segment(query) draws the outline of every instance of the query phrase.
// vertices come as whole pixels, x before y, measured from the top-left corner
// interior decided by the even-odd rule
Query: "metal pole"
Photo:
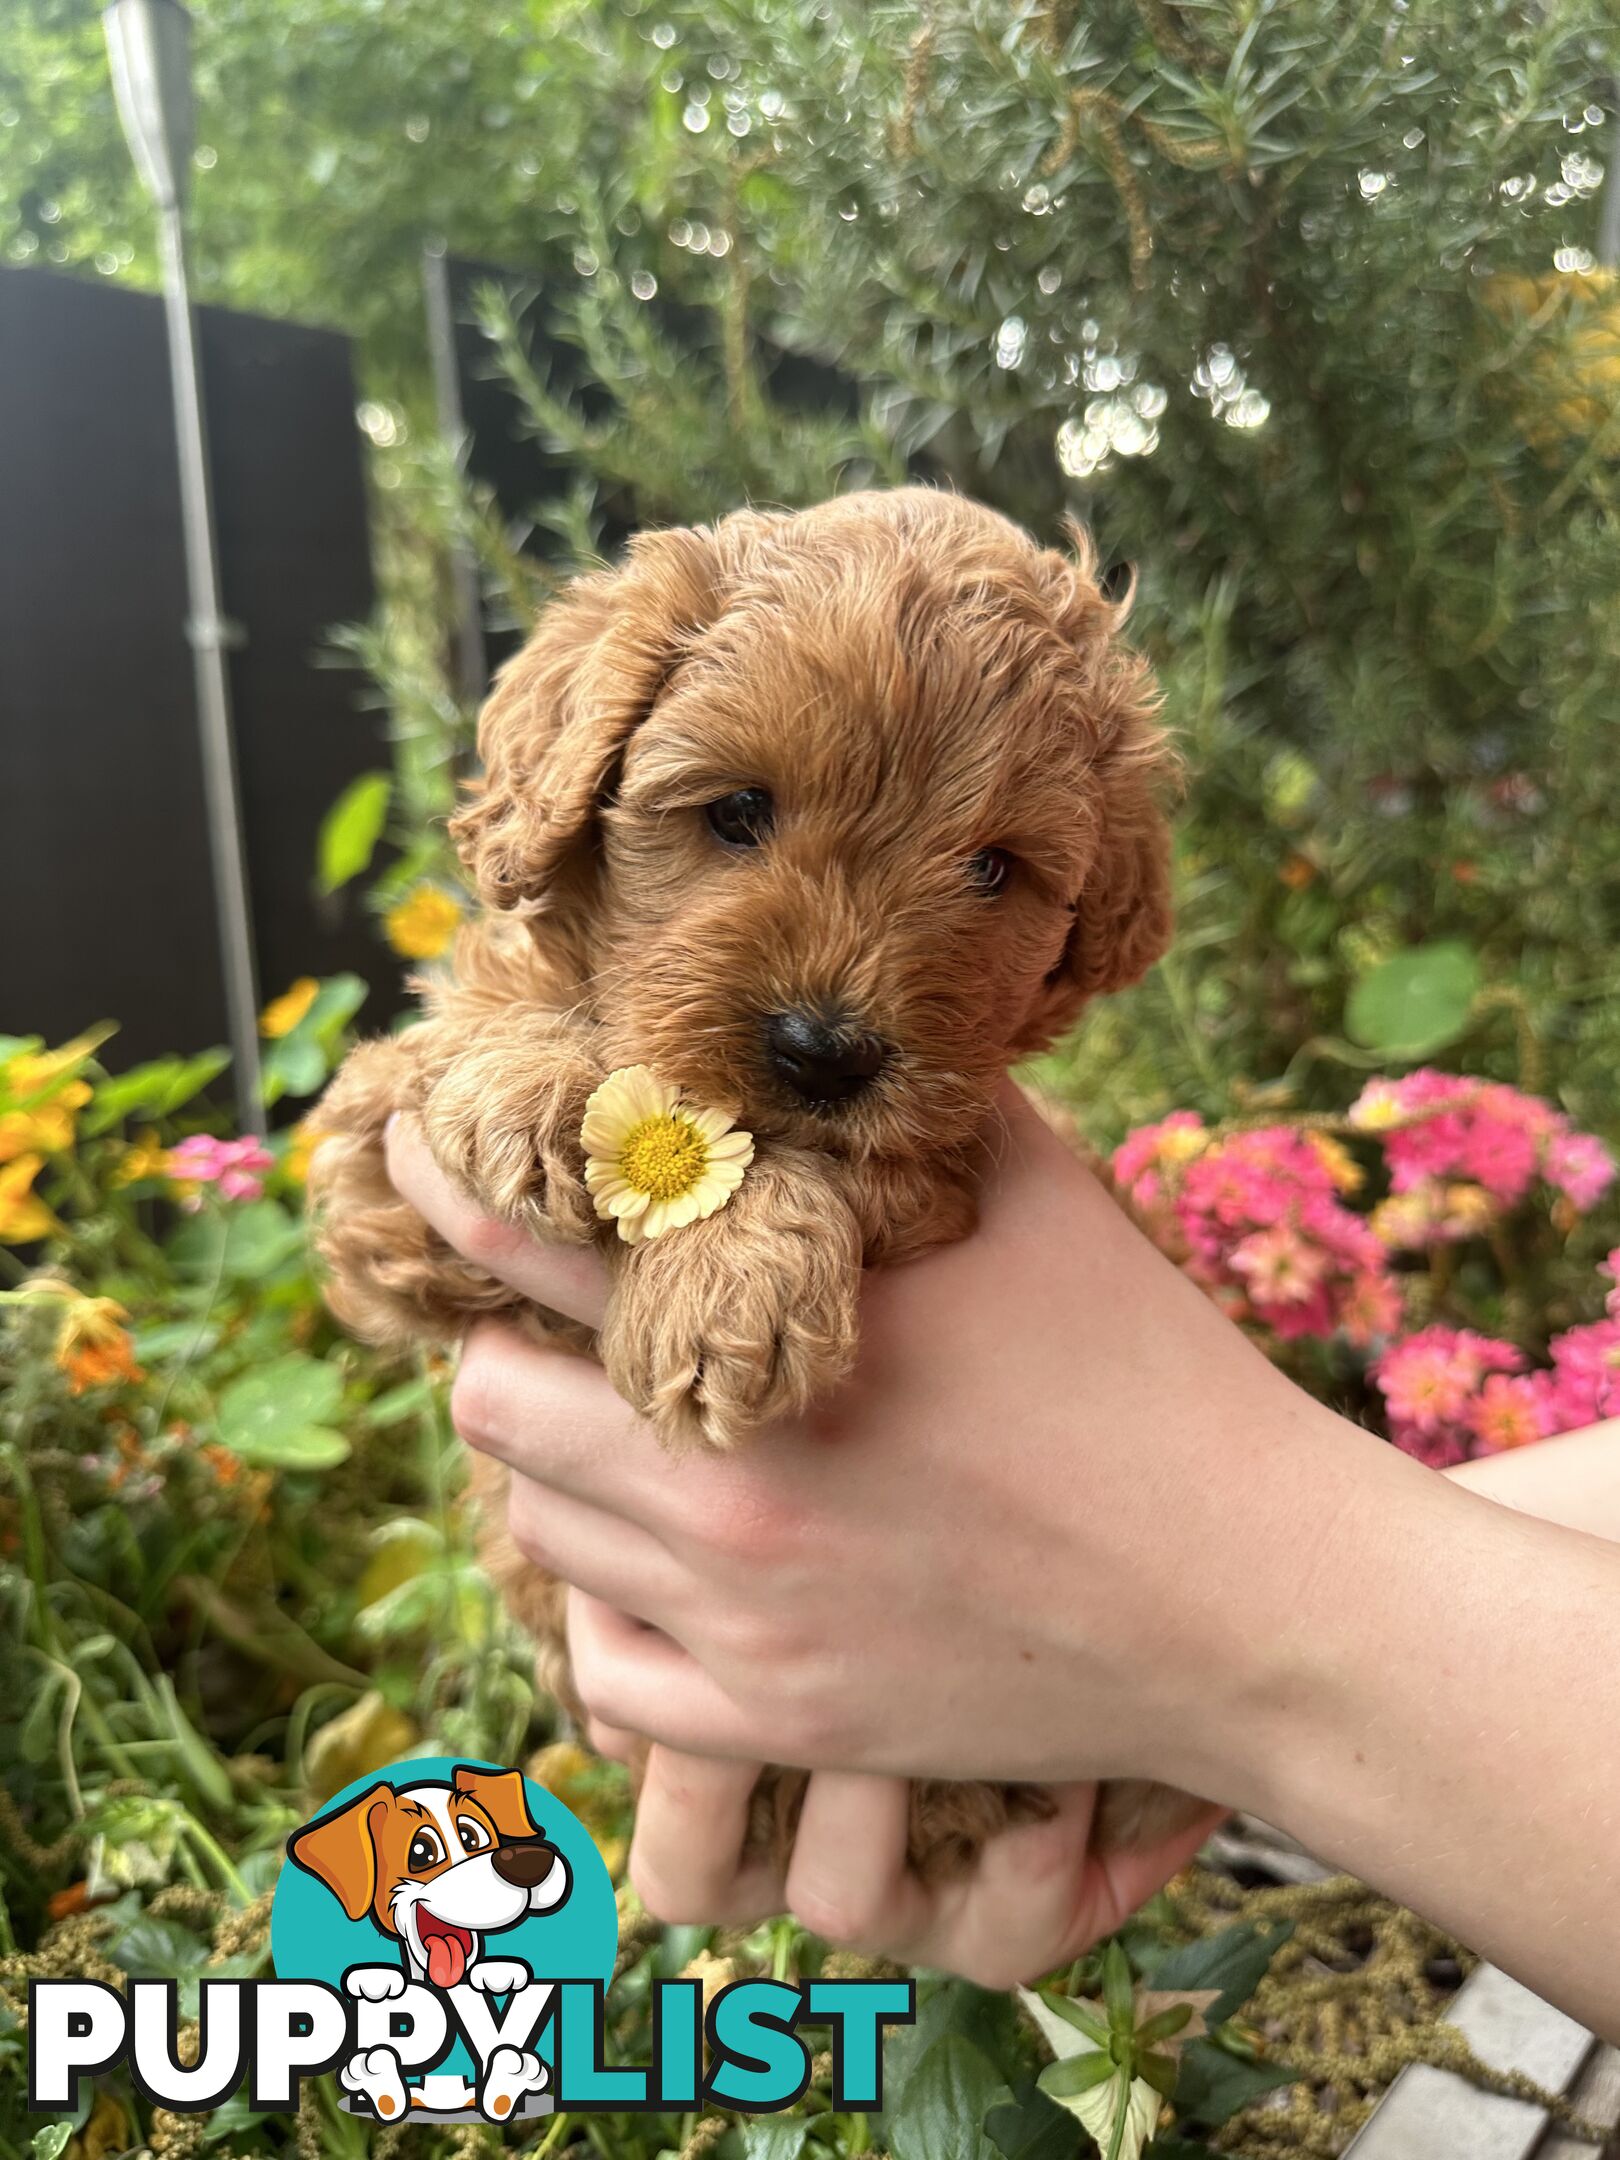
[[[226,660],[229,632],[222,607],[196,323],[188,292],[182,209],[173,199],[159,206],[159,234],[188,592],[187,640],[191,645],[217,924],[224,975],[228,1024],[242,1127],[262,1135],[265,1129],[258,1021],[259,1007],[247,865],[243,841]]]
[[[1596,254],[1599,267],[1612,271],[1620,268],[1620,78],[1610,87],[1617,106],[1611,130],[1606,177],[1600,207]]]

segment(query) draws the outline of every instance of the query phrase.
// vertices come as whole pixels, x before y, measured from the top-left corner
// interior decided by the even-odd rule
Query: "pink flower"
[[[1398,1080],[1370,1081],[1348,1113],[1350,1124],[1383,1141],[1394,1194],[1404,1195],[1445,1179],[1464,1179],[1478,1185],[1500,1206],[1520,1203],[1539,1174],[1584,1212],[1594,1205],[1615,1177],[1615,1164],[1608,1150],[1595,1137],[1574,1131],[1564,1113],[1511,1086],[1419,1069]]]
[[[1613,1157],[1603,1143],[1594,1136],[1565,1130],[1554,1135],[1547,1149],[1545,1173],[1548,1182],[1564,1193],[1579,1211],[1588,1212],[1601,1198],[1614,1179],[1616,1167]]]
[[[273,1167],[274,1157],[253,1135],[225,1141],[208,1135],[193,1135],[180,1143],[168,1153],[166,1168],[168,1176],[179,1185],[192,1188],[214,1183],[223,1198],[231,1200],[255,1200],[262,1194],[264,1175]],[[199,1191],[186,1192],[181,1205],[193,1212],[202,1204]]]
[[[1357,1348],[1368,1349],[1377,1341],[1394,1333],[1403,1317],[1402,1299],[1394,1279],[1384,1271],[1369,1270],[1355,1276],[1340,1303],[1340,1324],[1349,1342]]]
[[[1497,1372],[1489,1375],[1466,1417],[1481,1453],[1499,1452],[1537,1442],[1545,1435],[1540,1393],[1533,1378]]]
[[[1302,1304],[1312,1295],[1328,1264],[1327,1253],[1309,1246],[1293,1228],[1280,1224],[1245,1238],[1226,1256],[1231,1271],[1243,1277],[1256,1304]]]
[[[1516,1373],[1524,1363],[1522,1353],[1512,1344],[1464,1330],[1433,1325],[1391,1345],[1373,1365],[1370,1375],[1387,1400],[1392,1440],[1422,1460],[1441,1467],[1467,1458],[1474,1433],[1468,1416],[1475,1397],[1481,1393],[1487,1373]]]

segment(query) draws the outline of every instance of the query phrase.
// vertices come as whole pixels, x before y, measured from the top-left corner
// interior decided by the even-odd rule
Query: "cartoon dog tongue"
[[[461,1982],[467,1963],[467,1952],[464,1937],[460,1932],[453,1934],[424,1931],[424,1948],[427,1960],[428,1977],[432,1985],[440,1989],[450,1989]]]

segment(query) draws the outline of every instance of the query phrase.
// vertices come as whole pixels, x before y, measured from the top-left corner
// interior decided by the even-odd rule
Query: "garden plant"
[[[608,530],[920,476],[975,492],[1051,539],[1077,513],[1135,603],[1184,761],[1175,949],[1032,1074],[1101,1151],[1149,1232],[1298,1379],[1436,1468],[1619,1414],[1620,826],[1612,815],[1612,688],[1620,655],[1620,292],[1595,250],[1615,118],[1611,13],[1604,6],[1028,0],[857,7],[847,0],[208,1],[198,7],[197,264],[209,298],[337,321],[359,336],[384,599],[373,622],[333,628],[374,677],[393,753],[331,809],[311,878],[368,890],[380,963],[436,964],[467,907],[444,833],[473,722],[449,671],[453,550],[476,560],[491,618],[520,622]],[[631,1800],[533,1692],[527,1653],[475,1570],[441,1365],[389,1362],[344,1340],[324,1314],[301,1219],[318,1093],[351,1039],[368,985],[349,976],[276,985],[262,1018],[271,1140],[242,1136],[222,1056],[202,1045],[129,1071],[108,1015],[62,1045],[1,1014],[0,1293],[0,2154],[357,2154],[369,2141],[322,2079],[297,2117],[164,2117],[114,2077],[86,2086],[77,2117],[44,2125],[21,2104],[29,1975],[200,1977],[264,1971],[267,1901],[287,1833],[351,1777],[409,1752],[527,1762],[584,1817],[621,1882]],[[917,2024],[891,2038],[883,2116],[838,2116],[815,2086],[785,2118],[560,2117],[525,2136],[548,2154],[1047,2160],[1091,2152],[1337,2154],[1405,2059],[1472,2063],[1440,2019],[1468,1952],[1350,1882],[1256,1890],[1211,1864],[1181,1876],[1117,1939],[1017,1999],[925,1977]],[[16,0],[0,60],[0,255],[91,276],[151,277],[93,15],[69,0]],[[418,328],[417,253],[426,239],[528,274],[481,292],[486,351],[547,463],[527,524],[498,515],[436,435]],[[785,1919],[743,1937],[653,1925],[624,1887],[610,2045],[641,2056],[652,1977],[821,1971],[835,1957]],[[472,2150],[478,2134],[423,2129],[373,2138],[375,2150]],[[796,393],[781,356],[816,360],[849,395]]]

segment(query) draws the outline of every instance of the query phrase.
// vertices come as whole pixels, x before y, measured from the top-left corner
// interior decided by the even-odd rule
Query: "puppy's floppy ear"
[[[337,1896],[350,1920],[360,1919],[371,1907],[377,1887],[376,1826],[394,1802],[394,1791],[385,1783],[380,1783],[336,1813],[319,1819],[289,1839],[288,1855],[325,1884]]]
[[[579,578],[545,611],[528,645],[503,670],[480,718],[479,746],[486,770],[470,804],[450,828],[482,899],[491,908],[537,914],[559,911],[589,883],[590,839],[597,809],[610,799],[625,746],[691,643],[720,613],[728,566],[748,526],[766,522],[743,513],[715,529],[674,529],[643,534],[632,540],[624,566]]]
[[[528,1809],[523,1777],[519,1771],[487,1772],[459,1764],[452,1775],[453,1791],[478,1801],[493,1823],[502,1842],[535,1838],[541,1834]]]
[[[1158,721],[1160,697],[1148,663],[1118,640],[1133,594],[1114,605],[1097,588],[1095,551],[1082,527],[1069,521],[1076,559],[1047,555],[1049,590],[1057,609],[1056,626],[1082,660],[1083,674],[1078,716],[1090,765],[1085,784],[1098,835],[1064,952],[1050,975],[1017,1047],[1026,1052],[1042,1046],[1071,1022],[1092,996],[1128,986],[1140,978],[1168,947],[1172,929],[1171,858],[1167,803],[1179,776],[1179,764]]]

